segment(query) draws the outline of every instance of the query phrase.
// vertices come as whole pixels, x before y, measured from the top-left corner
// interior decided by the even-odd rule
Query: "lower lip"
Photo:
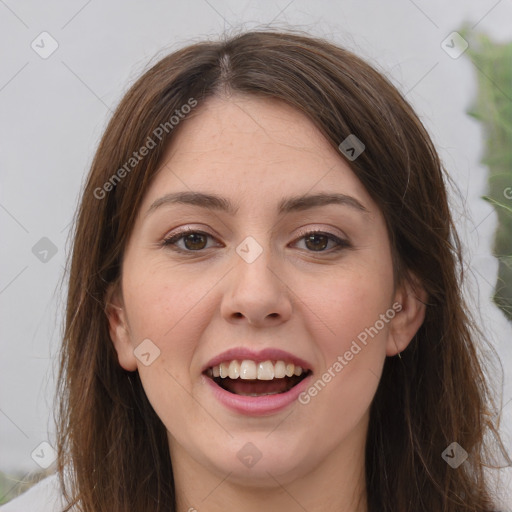
[[[204,375],[203,377],[209,385],[216,399],[222,404],[228,408],[238,413],[253,416],[261,416],[279,412],[297,400],[300,394],[306,390],[312,377],[310,374],[287,392],[278,394],[258,396],[247,396],[234,394],[227,391],[218,385],[210,378]]]

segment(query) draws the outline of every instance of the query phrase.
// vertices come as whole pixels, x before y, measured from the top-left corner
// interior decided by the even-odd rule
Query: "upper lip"
[[[311,365],[306,361],[292,354],[282,350],[273,348],[267,348],[259,351],[255,351],[244,347],[237,347],[225,351],[212,358],[209,362],[204,365],[202,372],[206,371],[208,369],[218,365],[223,362],[235,360],[241,361],[246,360],[251,360],[257,363],[270,360],[275,361],[279,360],[299,366],[305,370],[311,370]]]

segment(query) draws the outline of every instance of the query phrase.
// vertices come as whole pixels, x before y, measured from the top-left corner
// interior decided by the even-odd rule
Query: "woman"
[[[58,468],[69,510],[79,503],[85,512],[261,510],[414,511],[479,512],[496,510],[483,467],[488,449],[482,440],[488,431],[500,440],[491,418],[496,409],[477,354],[479,334],[469,318],[461,294],[461,251],[448,206],[444,171],[430,138],[409,105],[387,79],[351,53],[325,41],[291,33],[249,32],[223,42],[194,44],[162,59],[136,82],[119,105],[100,143],[84,190],[76,224],[59,386]]]

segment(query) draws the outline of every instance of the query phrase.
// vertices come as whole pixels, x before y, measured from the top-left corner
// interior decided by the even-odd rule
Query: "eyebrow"
[[[352,196],[338,193],[318,193],[318,194],[293,197],[282,199],[278,206],[278,214],[281,215],[298,211],[302,211],[316,207],[334,204],[351,207],[351,208],[364,213],[369,213],[369,211],[362,203]],[[149,215],[152,212],[163,206],[175,204],[183,204],[222,211],[234,216],[238,211],[240,207],[233,205],[227,198],[212,194],[197,192],[179,192],[166,194],[152,203],[145,215]]]

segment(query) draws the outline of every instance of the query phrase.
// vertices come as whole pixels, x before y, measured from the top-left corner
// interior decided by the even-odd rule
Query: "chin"
[[[215,456],[209,462],[216,467],[219,472],[225,475],[230,474],[229,480],[238,484],[257,487],[273,486],[277,484],[276,480],[280,483],[290,482],[308,472],[308,467],[311,463],[312,458],[305,453],[299,453],[294,443],[286,443],[285,439],[281,441],[278,436],[271,440],[268,436],[268,431],[260,436],[247,436],[248,441],[233,443],[229,456]]]

